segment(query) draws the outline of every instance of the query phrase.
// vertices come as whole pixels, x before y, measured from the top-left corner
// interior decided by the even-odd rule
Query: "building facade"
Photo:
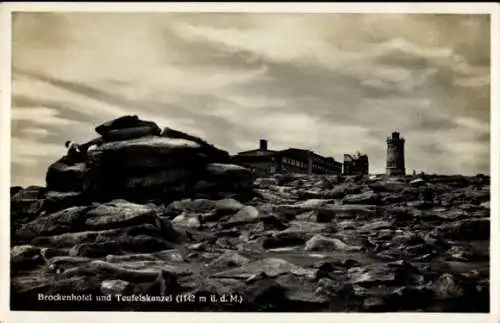
[[[369,164],[368,155],[364,154],[357,153],[356,155],[344,154],[344,163],[343,174],[348,175],[364,175],[369,174]]]
[[[391,136],[387,138],[387,155],[386,170],[386,174],[390,176],[403,176],[406,174],[405,165],[405,153],[404,149],[405,143],[405,139],[401,137],[399,132],[393,132]]]
[[[308,150],[294,148],[290,148],[283,150],[269,150],[267,140],[261,139],[259,149],[252,150],[241,152],[236,155],[232,156],[232,162],[241,165],[250,169],[259,176],[263,176],[275,173],[292,173],[315,174],[342,174],[342,163],[338,162],[333,157],[325,157]]]

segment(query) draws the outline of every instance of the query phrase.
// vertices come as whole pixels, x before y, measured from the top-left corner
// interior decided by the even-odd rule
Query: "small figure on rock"
[[[77,159],[81,157],[83,155],[79,145],[76,143],[70,140],[69,140],[65,142],[65,146],[68,150],[67,151],[67,156],[71,158],[75,158]]]

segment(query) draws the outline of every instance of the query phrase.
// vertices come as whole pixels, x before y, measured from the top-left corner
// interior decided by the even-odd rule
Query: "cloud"
[[[256,147],[260,138],[267,138],[271,147],[278,149],[291,147],[306,148],[340,159],[344,153],[367,152],[372,172],[383,172],[385,165],[385,138],[394,130],[400,131],[407,140],[407,167],[429,172],[470,174],[489,171],[490,62],[489,17],[479,15],[279,14],[205,14],[17,13],[13,28],[13,98],[12,137],[29,148],[13,148],[13,182],[42,177],[47,166],[65,152],[62,143],[67,138],[85,142],[95,136],[94,128],[101,123],[125,114],[139,114],[142,118],[198,135],[232,153]],[[40,147],[49,147],[42,154]]]
[[[43,107],[31,107],[29,108],[17,109],[13,109],[11,116],[12,119],[16,121],[21,120],[26,121],[30,121],[34,120],[36,123],[49,126],[51,125],[56,126],[64,125],[65,126],[72,125],[79,122],[78,121],[59,118],[58,115],[59,115],[58,111],[49,108]]]
[[[22,130],[25,134],[34,136],[39,137],[45,137],[49,135],[51,133],[47,130],[42,128],[26,128]]]

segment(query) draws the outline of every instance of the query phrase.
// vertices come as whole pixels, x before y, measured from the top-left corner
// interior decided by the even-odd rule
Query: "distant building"
[[[387,138],[387,155],[386,174],[390,176],[402,176],[406,175],[405,164],[405,153],[404,151],[405,139],[401,137],[399,132],[393,132],[391,136]]]
[[[258,175],[267,175],[275,173],[293,173],[316,174],[342,174],[342,163],[338,162],[333,157],[324,157],[309,150],[290,148],[283,150],[269,150],[267,140],[261,139],[259,149],[250,150],[241,152],[236,155],[232,156],[232,162],[249,168]]]
[[[343,173],[346,175],[356,175],[358,174],[365,175],[369,173],[369,165],[368,156],[365,154],[360,154],[359,151],[356,155],[344,154],[344,165]]]

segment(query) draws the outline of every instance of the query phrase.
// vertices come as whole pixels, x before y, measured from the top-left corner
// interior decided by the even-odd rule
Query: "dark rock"
[[[86,164],[82,161],[76,162],[66,155],[54,163],[49,166],[46,176],[46,181],[47,189],[52,191],[67,192],[81,192],[85,190],[88,184],[87,181],[88,169]]]
[[[255,221],[255,220],[260,218],[261,217],[260,213],[258,209],[252,206],[245,206],[242,208],[235,214],[230,218],[228,222],[231,223],[244,223],[248,221]]]
[[[167,263],[181,263],[185,262],[184,257],[180,254],[178,250],[173,249],[171,250],[164,250],[156,252],[150,253],[140,253],[124,255],[110,255],[106,256],[106,261],[111,263],[122,262],[127,262],[140,261],[138,262],[155,261],[160,260]]]
[[[41,264],[44,262],[42,257],[40,253],[40,248],[29,245],[20,245],[12,247],[11,252],[11,265],[15,268],[31,268]]]
[[[216,209],[216,202],[211,200],[203,199],[186,199],[182,200],[173,202],[167,206],[167,210],[174,213],[179,214],[186,211],[193,213],[203,213],[212,211]]]
[[[150,223],[155,224],[157,220],[158,209],[154,207],[132,203],[122,200],[116,200],[100,205],[87,211],[83,222],[83,226],[79,229],[81,230],[85,228],[91,230],[100,230],[116,228]]]
[[[383,220],[378,220],[364,225],[359,229],[362,231],[369,231],[385,229],[390,229],[394,227],[393,223]]]
[[[173,219],[172,218],[172,223],[180,227],[193,228],[200,228],[202,224],[201,223],[200,216],[195,214],[182,213]]]
[[[228,214],[235,213],[241,210],[244,206],[243,204],[238,201],[231,198],[225,198],[227,199],[223,199],[216,201],[215,206],[217,213],[222,214]]]
[[[417,269],[402,261],[396,261],[387,263],[375,264],[362,267],[353,267],[348,270],[349,284],[356,284],[365,287],[375,286],[381,284],[391,286],[401,284],[402,282],[409,283],[412,275],[419,271]]]
[[[464,191],[465,198],[473,204],[478,205],[484,202],[488,202],[490,199],[490,192],[489,188],[487,189],[482,189],[480,190],[470,187]]]
[[[283,231],[281,232],[275,232],[270,236],[263,238],[262,243],[262,247],[266,249],[270,249],[281,248],[285,247],[303,245],[306,239],[305,240],[304,232],[296,231]]]
[[[375,205],[379,203],[380,201],[380,195],[376,193],[372,192],[368,191],[370,192],[366,192],[358,194],[351,194],[344,197],[343,202],[345,204],[358,204],[371,205]]]
[[[325,191],[324,196],[325,198],[338,199],[344,198],[346,195],[351,194],[357,194],[361,192],[361,186],[348,183],[342,183],[342,184],[335,186],[333,189]]]
[[[255,186],[261,188],[268,188],[273,185],[275,186],[279,185],[279,183],[278,179],[274,178],[257,178],[255,181]]]
[[[148,128],[152,129],[148,133],[160,135],[161,129],[157,125],[157,124],[151,121],[140,120],[137,116],[133,115],[127,115],[111,120],[100,125],[95,128],[95,131],[109,140],[111,138],[117,140],[112,136],[118,130],[131,130],[139,128]],[[133,136],[132,137],[128,137],[121,139],[130,139],[134,138]]]
[[[92,243],[86,243],[75,246],[70,251],[70,255],[76,257],[76,256],[87,257],[103,257],[112,254],[119,255],[128,252],[133,252],[137,253],[158,251],[173,248],[173,245],[169,242],[160,238],[141,235],[125,239],[119,239],[111,241]]]
[[[12,200],[14,201],[25,200],[31,200],[42,199],[46,191],[46,188],[39,186],[28,186],[27,188],[18,190],[16,194],[12,196]]]
[[[466,261],[466,262],[474,260],[478,258],[478,256],[475,251],[474,248],[469,245],[454,245],[449,248],[446,253],[448,257],[449,260],[458,261]]]
[[[249,263],[249,259],[240,255],[235,251],[226,251],[219,257],[214,260],[208,264],[208,267],[219,270],[228,269],[234,267],[240,267]]]
[[[67,256],[57,256],[46,260],[49,271],[50,270],[57,273],[62,273],[69,269],[77,267],[86,265],[86,264],[90,263],[91,259],[87,257],[74,257],[69,255]]]
[[[84,205],[85,201],[81,192],[64,192],[48,191],[45,195],[45,209],[49,212],[53,212],[68,208],[74,206]]]
[[[442,300],[446,300],[459,298],[463,296],[464,291],[460,283],[457,279],[457,277],[451,274],[446,273],[442,275],[434,282],[433,287],[434,292],[437,299]]]
[[[225,188],[227,187],[231,189],[238,190],[251,190],[253,187],[253,183],[255,179],[254,175],[247,169],[243,167],[236,165],[216,163],[212,163],[207,165],[205,172],[206,179],[209,183],[210,181],[216,182],[218,186]]]
[[[46,248],[42,248],[40,251],[40,253],[44,260],[47,262],[48,260],[56,257],[67,256],[69,255],[69,253],[66,249]]]
[[[126,115],[106,122],[96,127],[95,130],[98,134],[103,135],[107,134],[108,132],[112,130],[132,128],[142,126],[141,120],[135,115]]]
[[[367,311],[374,312],[383,312],[387,310],[386,305],[386,300],[381,297],[372,296],[372,297],[365,298],[363,301],[363,309]]]
[[[32,220],[38,216],[45,209],[45,205],[44,194],[46,190],[45,188],[37,186],[30,186],[25,189],[19,190],[11,199],[11,213],[12,227],[14,228],[18,226],[19,224],[28,222]]]
[[[404,286],[394,290],[387,298],[388,306],[393,310],[407,310],[411,311],[424,309],[432,304],[434,300],[432,290],[424,286]]]
[[[250,263],[242,266],[238,268],[232,269],[214,274],[213,277],[224,278],[234,278],[247,279],[261,272],[265,273],[269,277],[274,277],[286,273],[290,273],[296,275],[314,278],[314,271],[305,269],[282,259],[276,258],[265,258],[265,259]]]
[[[303,290],[305,289],[298,289],[295,288],[287,290],[285,294],[285,298],[292,304],[303,311],[307,309],[314,310],[318,310],[325,307],[330,301],[329,297],[320,294],[313,291]]]
[[[196,143],[200,145],[202,149],[204,155],[206,155],[212,162],[223,163],[230,163],[231,159],[229,153],[226,151],[219,149],[198,137],[171,128],[165,127],[161,135],[161,136],[166,137],[178,139],[183,139],[191,141]]]
[[[168,239],[169,237],[162,232],[159,228],[151,224],[143,224],[145,225],[140,225],[121,228],[96,231],[71,232],[58,235],[54,235],[34,238],[32,242],[38,245],[50,246],[58,248],[65,248],[72,247],[79,244],[101,242],[103,242],[120,238],[124,239],[131,238],[138,235],[147,235],[161,237]]]
[[[411,232],[406,231],[399,234],[393,235],[391,236],[391,240],[394,244],[399,245],[411,246],[423,243],[425,243],[424,239],[419,236],[418,234]]]
[[[29,223],[22,225],[20,229],[16,232],[16,236],[22,239],[31,239],[39,236],[60,234],[68,232],[73,232],[84,229],[82,226],[85,220],[85,214],[89,207],[72,207],[44,217],[40,217]]]
[[[104,194],[118,196],[125,195],[129,198],[134,199],[144,198],[155,193],[160,196],[170,189],[172,185],[186,181],[197,172],[202,171],[207,160],[199,145],[190,141],[153,136],[148,136],[137,139],[124,141],[109,142],[88,153],[88,166],[91,170],[90,178],[91,190],[95,197]]]
[[[11,198],[19,192],[23,190],[23,187],[19,186],[11,186],[10,189],[10,196]]]
[[[452,223],[443,225],[436,228],[437,234],[441,236],[445,239],[450,239],[461,240],[466,241],[471,239],[482,240],[488,240],[490,237],[490,222],[489,218],[473,218],[471,219],[465,219]]]
[[[243,293],[244,298],[248,304],[256,304],[251,307],[261,308],[261,310],[279,309],[285,301],[285,297],[286,289],[281,286],[275,281],[269,278],[264,279],[256,281],[248,286]]]
[[[370,189],[374,192],[378,193],[387,192],[399,192],[406,188],[407,187],[405,183],[400,182],[400,181],[389,180],[387,181],[378,181],[371,183],[368,185]]]
[[[21,223],[25,223],[30,221],[34,219],[41,214],[45,209],[45,199],[20,199],[16,200],[11,200],[11,214],[12,224],[15,225]]]
[[[375,216],[377,211],[376,206],[372,205],[364,205],[349,204],[345,205],[329,205],[324,207],[324,211],[321,218],[325,220],[320,222],[326,222],[327,214],[329,214],[325,211],[331,212],[332,218],[335,219],[342,219],[363,218],[367,217],[368,218]]]

